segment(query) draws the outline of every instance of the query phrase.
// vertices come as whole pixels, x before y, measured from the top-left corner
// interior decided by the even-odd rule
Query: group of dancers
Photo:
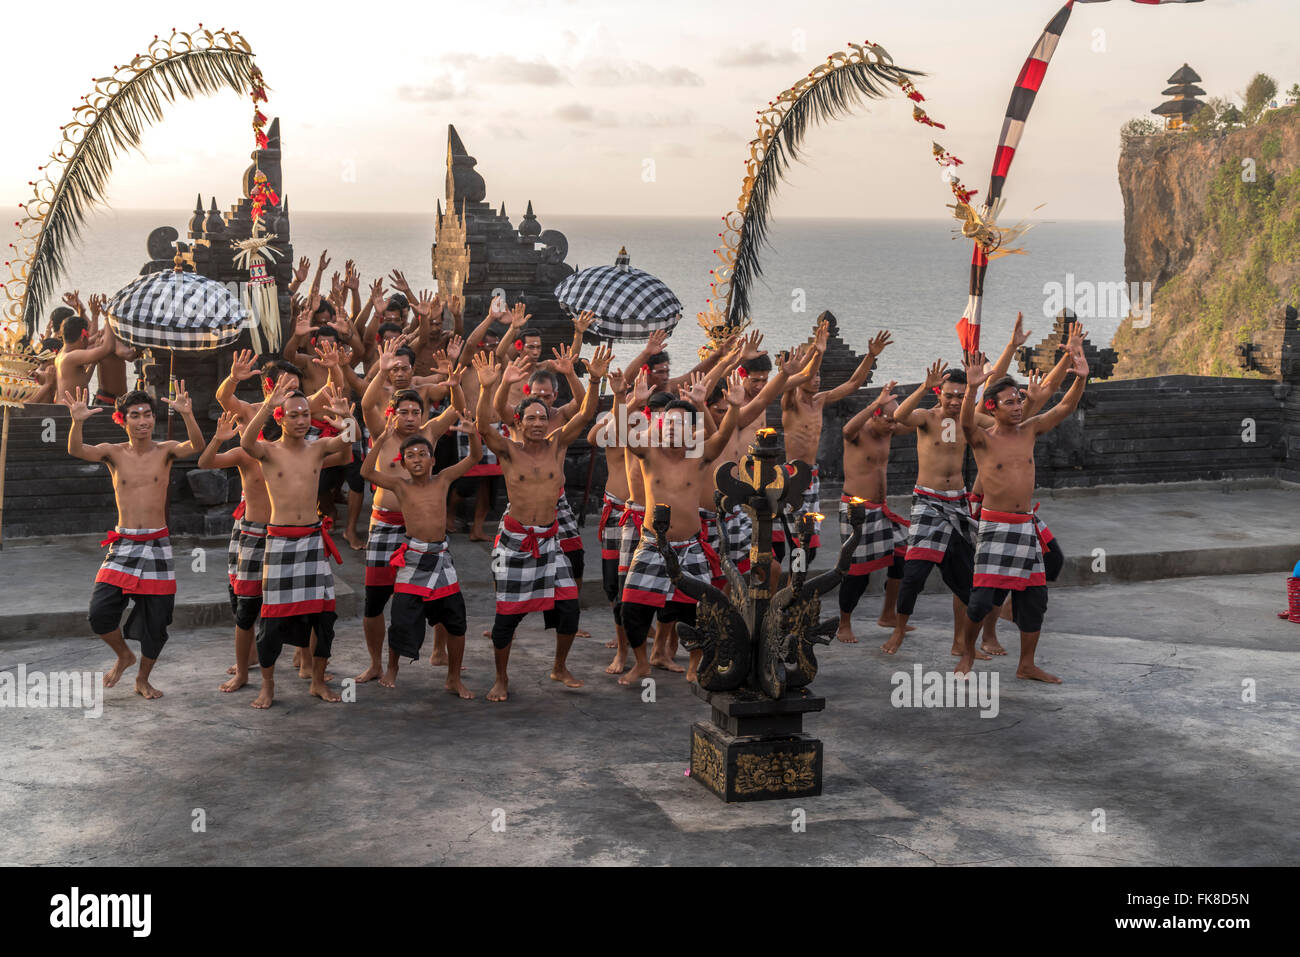
[[[326,298],[318,292],[327,255],[323,253],[309,295],[295,302],[294,336],[275,358],[237,352],[216,396],[224,411],[210,440],[203,437],[182,380],[166,401],[186,424],[185,441],[154,441],[156,402],[147,391],[132,390],[112,400],[126,442],[85,445],[81,425],[98,412],[83,381],[59,390],[71,414],[69,454],[109,467],[119,512],[90,600],[89,625],[118,655],[103,683],[113,687],[137,660],[124,639],[139,641],[141,656],[134,689],[148,700],[163,694],[149,681],[172,619],[176,582],[165,512],[171,463],[198,455],[200,468],[237,469],[243,487],[226,562],[237,652],[224,691],[243,687],[255,662],[262,672],[255,708],[273,705],[276,663],[285,644],[295,646],[299,673],[322,701],[339,701],[326,672],[337,628],[331,559],[342,561],[330,535],[331,475],[349,487],[348,533],[367,482],[374,490],[365,554],[364,638],[371,662],[356,679],[394,686],[401,658],[418,659],[430,624],[435,628],[434,663],[447,665],[445,688],[462,699],[474,697],[462,680],[467,612],[447,534],[449,501],[472,479],[477,539],[491,500],[487,483],[500,476],[508,504],[492,540],[494,681],[487,700],[507,701],[509,655],[519,623],[536,611],[556,636],[550,679],[571,689],[583,685],[567,665],[580,622],[579,593],[586,562],[577,521],[565,495],[565,450],[583,436],[604,455],[609,472],[598,524],[602,585],[613,612],[613,659],[605,671],[635,686],[657,666],[677,671],[675,623],[694,623],[695,602],[674,586],[647,517],[661,504],[671,511],[667,538],[684,575],[723,585],[722,550],[743,574],[755,560],[751,515],[741,507],[715,513],[715,470],[742,458],[778,401],[787,460],[811,465],[814,480],[788,522],[815,517],[803,560],[811,563],[821,542],[818,454],[825,409],[862,389],[892,338],[879,332],[847,382],[822,391],[819,372],[830,332],[822,322],[804,343],[774,357],[761,349],[763,334],[732,335],[686,373],[673,376],[664,333],[654,333],[630,364],[617,370],[607,345],[581,356],[590,313],[575,318],[573,341],[542,357],[542,337],[521,303],[509,310],[499,298],[476,328],[465,332],[459,302],[412,292],[398,272],[392,297],[377,282],[363,306],[351,263]],[[953,596],[955,671],[970,675],[976,660],[1004,654],[995,627],[1006,598],[1021,635],[1017,677],[1059,683],[1034,662],[1047,602],[1046,583],[1060,573],[1062,552],[1034,506],[1034,443],[1076,409],[1088,375],[1080,328],[1073,328],[1056,368],[1021,385],[1007,373],[1014,352],[1028,337],[1019,318],[999,359],[967,353],[960,368],[936,360],[919,388],[900,400],[893,380],[845,424],[840,536],[848,538],[850,506],[862,503],[868,516],[839,593],[839,641],[856,642],[851,618],[874,573],[886,573],[880,625],[891,629],[881,652],[895,655],[905,640],[918,595],[935,565]],[[919,466],[908,519],[885,505],[891,439],[915,431]],[[768,588],[776,587],[788,544],[775,528]],[[968,491],[962,476],[967,447],[978,465],[978,479]],[[1057,404],[1042,412],[1071,372],[1075,380]],[[262,396],[240,398],[241,383],[253,378]],[[613,409],[596,417],[604,388],[613,394]],[[693,652],[685,676],[694,681],[699,652]],[[309,272],[305,259],[295,277],[295,290]],[[560,405],[561,379],[572,398]]]

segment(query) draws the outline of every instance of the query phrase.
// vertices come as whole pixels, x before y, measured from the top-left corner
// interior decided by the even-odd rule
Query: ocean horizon
[[[885,352],[873,381],[916,382],[934,359],[960,360],[954,327],[966,304],[971,243],[953,235],[954,220],[779,217],[772,222],[769,245],[762,253],[763,276],[754,286],[752,320],[765,335],[764,347],[775,351],[805,339],[815,317],[826,309],[837,317],[841,337],[860,353],[876,330],[890,328],[895,344]],[[988,269],[984,302],[982,347],[994,354],[1004,345],[1018,310],[1023,311],[1033,344],[1049,332],[1062,291],[1124,282],[1123,221],[1099,220],[1039,221],[1019,243],[1027,252],[994,261]],[[612,263],[620,247],[627,247],[633,265],[662,278],[683,303],[683,316],[668,347],[682,369],[705,339],[696,319],[710,294],[708,270],[714,266],[720,218],[550,214],[542,210],[536,213],[542,229],[560,229],[569,241],[568,263],[578,268]],[[322,249],[330,249],[330,273],[353,258],[365,284],[400,268],[414,289],[433,288],[431,253],[435,226],[433,213],[333,213],[293,210],[291,238],[296,255],[316,259]],[[112,294],[134,278],[148,258],[145,241],[153,228],[171,224],[183,237],[191,212],[101,208],[90,217],[58,288]],[[1124,314],[1111,306],[1112,315],[1084,316],[1084,326],[1095,346],[1108,345]],[[637,351],[634,344],[620,344],[615,355],[625,361]],[[506,209],[515,226],[523,208]],[[43,314],[59,303],[46,302]]]

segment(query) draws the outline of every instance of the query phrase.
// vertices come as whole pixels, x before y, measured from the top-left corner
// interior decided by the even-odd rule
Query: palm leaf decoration
[[[866,100],[883,98],[892,88],[903,87],[905,78],[923,73],[895,66],[889,54],[876,44],[864,47],[851,44],[848,52],[835,53],[759,113],[757,137],[750,142],[750,157],[736,209],[724,217],[725,227],[720,248],[715,250],[722,264],[713,271],[713,292],[708,311],[700,314],[700,323],[715,341],[747,325],[752,283],[763,274],[759,254],[767,246],[770,214],[780,181],[791,164],[800,160],[805,135],[811,125],[831,121],[849,113]]]
[[[9,262],[10,278],[5,284],[5,318],[11,340],[38,328],[40,311],[64,271],[66,250],[77,241],[88,214],[103,198],[115,156],[140,147],[143,131],[163,118],[164,107],[182,96],[190,99],[228,88],[242,94],[250,90],[255,68],[252,50],[239,33],[201,29],[193,33],[175,32],[165,41],[155,37],[147,52],[95,82],[95,88],[74,111],[74,120],[62,128],[63,135],[34,190],[34,200],[24,205],[25,219],[17,223],[21,237],[15,261]]]

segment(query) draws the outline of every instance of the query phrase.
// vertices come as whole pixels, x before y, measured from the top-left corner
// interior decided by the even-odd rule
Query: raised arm
[[[848,380],[835,388],[821,393],[826,404],[832,404],[852,394],[868,382],[880,354],[892,342],[889,331],[881,331],[870,341],[868,354],[863,359]]]
[[[599,381],[607,376],[613,353],[609,346],[602,344],[596,348],[589,365],[592,387],[586,390],[578,415],[567,421],[560,431],[559,441],[566,446],[571,444],[583,435],[596,413],[599,403]]]
[[[457,428],[461,428],[469,434],[469,447],[468,454],[453,465],[441,470],[439,475],[445,477],[448,484],[460,478],[481,460],[482,452],[482,440],[477,429],[467,426],[463,427],[458,425]]]
[[[235,414],[245,421],[255,413],[255,406],[236,397],[235,392],[238,383],[254,377],[259,374],[254,365],[254,356],[252,350],[241,350],[233,355],[230,374],[218,385],[215,396],[222,409]]]
[[[644,364],[649,357],[663,351],[668,339],[668,333],[662,329],[651,332],[643,349],[638,353],[624,370],[623,375],[626,381],[633,381]]]
[[[842,435],[847,440],[854,439],[869,422],[873,417],[877,409],[888,403],[893,397],[893,389],[897,386],[897,381],[891,380],[882,389],[875,399],[846,423],[842,429]]]
[[[514,344],[518,339],[519,334],[531,318],[531,314],[526,314],[524,302],[514,304],[509,314],[510,318],[508,329],[498,345],[495,353],[497,358],[503,363],[515,358],[517,352],[514,348]]]
[[[1028,418],[1040,411],[1060,387],[1066,376],[1074,366],[1076,356],[1082,355],[1082,341],[1089,334],[1081,329],[1081,323],[1075,322],[1071,326],[1066,345],[1061,357],[1048,375],[1036,381],[1031,373],[1027,400],[1025,404],[1024,415]]]
[[[493,408],[499,420],[508,423],[512,421],[513,413],[508,404],[509,394],[514,384],[525,380],[529,377],[527,371],[528,361],[527,357],[519,356],[512,361],[506,362],[501,368],[500,383],[493,396]]]
[[[172,451],[175,458],[182,459],[196,455],[204,448],[205,440],[193,412],[192,401],[185,388],[185,380],[178,380],[176,397],[163,399],[172,409],[181,415],[187,431],[187,441],[176,444]]]
[[[97,344],[84,349],[78,349],[65,353],[64,361],[83,366],[90,365],[98,362],[115,351],[116,341],[110,324],[106,323],[100,333],[100,338]]]
[[[265,444],[259,437],[274,407],[283,403],[290,392],[288,375],[283,373],[278,378],[272,390],[263,401],[241,433],[240,444],[241,448],[252,457],[260,461],[266,461]]]
[[[389,419],[383,431],[376,436],[361,466],[360,472],[362,479],[369,482],[378,487],[392,491],[400,491],[402,480],[399,476],[386,474],[380,471],[377,466],[380,449],[384,444],[384,439],[388,438],[392,432],[395,423],[395,419]]]
[[[728,409],[717,429],[704,443],[703,456],[710,461],[716,459],[726,447],[735,430],[738,421],[739,409],[744,397],[743,379],[737,374],[733,374],[728,381],[726,395]]]
[[[103,411],[102,407],[90,408],[88,404],[89,397],[88,389],[81,387],[76,390],[75,396],[65,390],[63,394],[64,402],[68,406],[71,418],[71,424],[68,440],[68,451],[70,455],[91,462],[102,462],[109,456],[109,446],[104,444],[88,446],[82,442],[83,422],[90,417]]]
[[[234,413],[225,411],[218,419],[216,431],[198,459],[197,466],[201,469],[222,469],[235,467],[239,464],[242,451],[237,448],[222,452],[218,451],[225,442],[239,434],[238,421]]]
[[[989,380],[990,373],[985,372],[982,354],[967,354],[964,362],[967,379],[961,413],[961,425],[968,444],[972,449],[985,447],[986,443],[985,431],[978,427],[975,420],[976,394],[980,385]]]
[[[935,361],[927,370],[926,377],[913,393],[906,397],[900,404],[894,415],[895,421],[914,428],[921,428],[925,422],[924,414],[919,411],[919,405],[923,397],[933,389],[939,387],[948,364],[941,359]],[[967,385],[967,393],[973,393],[973,388]]]
[[[556,358],[552,363],[553,370],[563,376],[570,389],[572,399],[563,406],[559,410],[566,420],[577,414],[585,397],[585,390],[575,371],[574,364],[578,357],[567,345],[552,350]]]
[[[475,415],[477,429],[487,447],[496,454],[499,459],[505,460],[510,458],[510,441],[500,435],[498,430],[492,426],[492,393],[501,375],[501,368],[493,355],[474,354],[472,358],[473,364],[480,386],[478,402]]]
[[[1073,370],[1076,375],[1075,381],[1060,402],[1049,410],[1033,417],[1027,424],[1032,425],[1036,434],[1040,435],[1056,427],[1076,409],[1084,391],[1089,372],[1089,368],[1085,357],[1080,353],[1074,356]]]

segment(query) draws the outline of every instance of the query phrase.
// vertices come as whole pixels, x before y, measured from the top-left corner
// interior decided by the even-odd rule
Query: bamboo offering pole
[[[7,404],[3,411],[3,427],[0,433],[0,551],[3,551],[3,515],[5,475],[7,464],[7,450],[10,422],[10,408]]]

